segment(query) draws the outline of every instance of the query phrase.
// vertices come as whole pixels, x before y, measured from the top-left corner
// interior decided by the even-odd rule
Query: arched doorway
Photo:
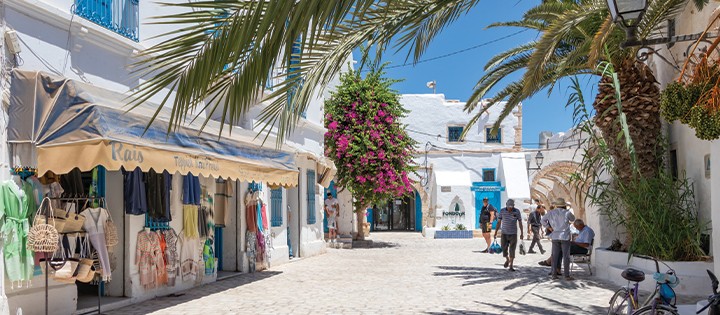
[[[572,181],[571,179],[572,175],[577,173],[580,168],[580,164],[573,161],[557,161],[541,169],[533,178],[531,184],[531,194],[533,199],[538,199],[546,205],[550,205],[555,198],[562,198],[571,203],[571,206],[574,210],[576,217],[585,219],[585,202],[583,192],[587,190],[587,182],[578,180]]]

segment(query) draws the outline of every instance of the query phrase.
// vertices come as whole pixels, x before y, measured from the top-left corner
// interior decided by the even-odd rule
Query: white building
[[[530,198],[528,186],[525,156],[521,151],[522,131],[522,110],[520,105],[501,122],[497,134],[491,131],[503,107],[501,103],[490,108],[474,126],[466,126],[472,116],[464,111],[465,103],[454,100],[446,100],[443,94],[423,94],[419,95],[402,95],[401,102],[409,112],[403,121],[407,126],[408,134],[418,142],[418,154],[415,160],[420,166],[418,173],[421,177],[417,185],[415,196],[411,196],[395,207],[380,206],[380,215],[374,214],[374,230],[395,229],[399,228],[425,232],[426,237],[433,237],[434,231],[446,227],[456,229],[460,223],[467,229],[479,229],[479,215],[483,198],[487,197],[499,211],[508,199],[514,199],[517,207],[522,209],[524,201]],[[398,222],[397,213],[402,211],[403,207],[411,208],[409,225]],[[459,137],[465,128],[471,128],[462,142]],[[480,111],[481,105],[473,113]]]
[[[111,281],[102,285],[106,295],[103,310],[184,290],[232,272],[249,272],[245,196],[253,180],[261,183],[269,231],[265,234],[271,239],[267,262],[269,267],[286,262],[292,257],[308,257],[325,252],[322,229],[323,178],[330,176],[332,166],[323,157],[322,94],[309,105],[307,113],[285,145],[279,150],[274,148],[275,140],[271,137],[263,148],[254,137],[259,126],[256,117],[264,105],[259,103],[231,133],[226,132],[217,140],[220,123],[213,116],[203,134],[197,135],[202,119],[186,126],[171,137],[189,137],[198,144],[159,141],[153,135],[132,133],[138,122],[147,121],[155,105],[151,103],[124,115],[125,94],[143,80],[131,74],[129,65],[137,61],[137,55],[158,41],[151,37],[174,30],[172,25],[160,25],[145,23],[154,16],[171,14],[170,8],[151,1],[123,0],[103,2],[103,12],[92,4],[79,5],[77,0],[9,0],[0,3],[0,15],[2,40],[0,82],[3,106],[0,116],[0,181],[9,180],[11,166],[27,166],[62,174],[69,170],[60,166],[74,165],[85,173],[100,164],[107,168],[104,197],[119,231],[120,244],[113,249],[116,262]],[[140,285],[138,267],[135,263],[136,236],[147,223],[144,215],[124,214],[123,179],[119,166],[129,169],[139,166],[143,171],[167,169],[173,174],[173,191],[182,190],[182,176],[189,171],[200,176],[201,184],[211,196],[216,190],[216,183],[221,177],[235,184],[225,228],[218,230],[216,253],[219,271],[206,276],[200,281],[178,281],[177,285],[146,289]],[[50,280],[49,292],[51,313],[69,314],[96,306],[96,286],[65,284]],[[19,307],[27,314],[44,313],[44,276],[36,273],[31,286],[18,288],[5,281],[12,314]],[[21,121],[15,119],[43,116],[37,113],[28,114],[16,106],[34,106],[38,108],[49,108],[69,119],[66,127],[51,130],[55,136],[83,140],[73,147],[66,142],[46,143],[32,119]],[[113,160],[100,153],[102,149],[115,150],[114,143],[132,146],[136,153],[145,150],[143,161]],[[68,113],[70,106],[83,109],[88,122],[98,129],[79,137],[78,130],[67,126],[87,126]],[[180,233],[183,226],[181,200],[175,195],[170,202],[174,219],[168,225]],[[70,98],[53,98],[41,92],[31,96],[12,93],[42,87],[51,87],[46,93],[61,92]],[[61,158],[50,147],[77,151],[83,153]],[[22,125],[33,126],[32,132],[18,136],[12,129]],[[164,108],[152,130],[168,121],[168,111]],[[18,45],[20,51],[12,55],[6,43]],[[119,303],[107,306],[108,296]],[[159,103],[165,94],[161,93],[152,102]],[[199,118],[206,118],[206,113],[198,112]],[[123,122],[130,122],[136,125],[119,125]]]

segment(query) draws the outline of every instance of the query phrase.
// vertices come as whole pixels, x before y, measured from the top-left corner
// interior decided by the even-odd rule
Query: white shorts
[[[336,218],[334,217],[328,217],[327,220],[328,228],[331,229],[336,229]]]

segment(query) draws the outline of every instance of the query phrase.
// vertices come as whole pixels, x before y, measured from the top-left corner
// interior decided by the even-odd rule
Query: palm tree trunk
[[[635,61],[634,56],[625,59],[615,66],[620,84],[623,111],[627,117],[629,134],[634,144],[637,160],[637,164],[640,176],[649,177],[656,175],[659,165],[659,148],[658,144],[661,134],[661,126],[659,100],[660,91],[656,79],[647,65]],[[615,90],[612,84],[612,78],[606,76],[601,79],[597,96],[594,105],[596,112],[595,121],[608,145],[616,166],[616,171],[621,179],[631,179],[634,174],[632,162],[629,152],[626,147],[624,138],[618,138],[618,134],[622,131],[621,126],[617,123],[618,113],[616,106]]]

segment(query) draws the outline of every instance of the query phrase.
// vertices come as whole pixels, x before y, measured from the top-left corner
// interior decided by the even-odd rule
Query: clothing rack
[[[50,200],[65,201],[92,201],[105,202],[105,198],[103,197],[85,195],[75,194],[62,194],[65,196],[71,196],[69,197],[53,197],[49,198]],[[48,263],[46,259],[45,264],[46,264],[45,281],[45,314],[48,315],[48,302],[49,298],[48,289]],[[101,314],[101,289],[104,285],[104,283],[101,276],[98,286],[98,301],[97,314]],[[77,237],[81,234],[87,234],[83,231],[72,231],[74,232],[60,233],[58,234],[65,235],[70,235],[75,234]],[[88,312],[82,314],[87,314],[95,312],[95,310]],[[48,216],[46,216],[46,225],[48,222]],[[80,211],[78,208],[78,214]]]

